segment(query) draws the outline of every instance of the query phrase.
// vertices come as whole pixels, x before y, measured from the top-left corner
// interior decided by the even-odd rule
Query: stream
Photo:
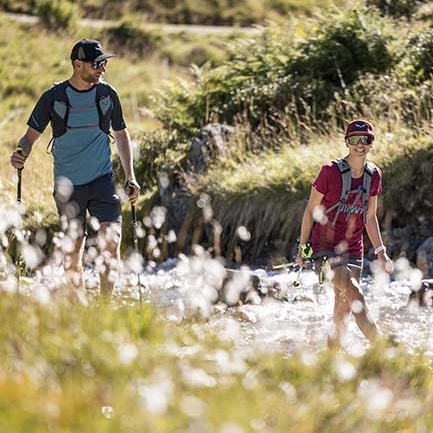
[[[316,351],[326,348],[326,334],[332,322],[333,302],[333,286],[326,282],[320,287],[316,274],[308,269],[299,274],[296,270],[267,271],[263,269],[245,269],[239,272],[237,281],[232,278],[231,295],[231,304],[237,305],[230,307],[218,301],[219,294],[215,287],[220,287],[225,270],[220,262],[205,256],[181,257],[176,260],[170,260],[149,272],[135,275],[135,281],[129,272],[129,282],[118,289],[117,296],[121,299],[140,299],[139,288],[142,302],[151,303],[159,308],[168,320],[179,321],[189,316],[205,318],[206,326],[212,328],[224,338],[229,338],[238,344],[250,348],[258,347],[272,351],[290,352],[300,348]],[[399,259],[395,264],[395,272],[390,276],[375,268],[376,263],[371,263],[372,273],[362,279],[361,284],[370,311],[378,326],[380,334],[405,345],[409,351],[424,349],[429,356],[433,356],[433,309],[428,307],[421,308],[407,303],[412,287],[418,287],[423,275],[405,259]],[[240,294],[236,284],[242,285],[242,277],[247,278],[252,275],[258,276],[264,287],[278,288],[276,293],[261,297],[256,296],[252,298],[253,303],[238,304]],[[357,327],[354,319],[350,318],[348,331],[343,344],[343,349],[354,355],[362,356],[369,344]]]
[[[306,269],[300,274],[295,270],[267,271],[263,269],[246,269],[238,271],[238,278],[231,281],[231,292],[226,292],[231,306],[221,302],[220,289],[226,270],[221,262],[204,255],[171,259],[159,265],[148,266],[145,272],[140,272],[140,258],[131,256],[124,262],[121,277],[117,279],[112,302],[130,305],[141,302],[156,306],[166,320],[180,322],[186,318],[201,317],[196,323],[213,329],[223,338],[228,338],[240,345],[253,350],[257,347],[271,351],[291,352],[300,348],[316,351],[326,349],[326,334],[332,322],[333,300],[333,288],[327,281],[320,287],[315,272]],[[391,276],[374,270],[361,279],[361,284],[370,312],[378,326],[380,334],[405,345],[409,351],[424,350],[428,356],[433,356],[433,308],[407,305],[411,287],[418,287],[423,275],[405,259],[399,259],[395,264],[395,271]],[[17,289],[15,275],[12,271],[1,285],[3,290],[16,290],[33,297],[43,303],[53,302],[53,294],[68,283],[64,278],[62,267],[57,264],[47,264],[36,271],[31,278],[22,279]],[[369,344],[356,325],[354,319],[350,317],[348,331],[343,343],[343,349],[349,353],[362,356]],[[239,303],[240,288],[251,275],[259,277],[262,286],[273,289],[260,298],[256,292],[251,303]],[[90,303],[98,291],[98,276],[93,266],[87,266],[85,272],[87,290],[86,297]]]

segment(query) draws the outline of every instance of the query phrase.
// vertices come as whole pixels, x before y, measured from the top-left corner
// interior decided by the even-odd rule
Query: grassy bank
[[[362,115],[373,122],[378,136],[371,157],[384,171],[384,190],[380,204],[380,221],[388,233],[394,227],[431,221],[431,190],[424,186],[431,184],[430,108],[433,104],[429,92],[429,31],[422,19],[413,24],[383,17],[377,11],[362,9],[334,12],[328,16],[314,20],[311,28],[295,19],[282,26],[271,26],[261,34],[240,38],[228,34],[223,42],[226,59],[219,62],[210,59],[202,68],[185,69],[185,64],[173,61],[176,57],[168,54],[167,39],[157,33],[147,40],[138,26],[122,24],[103,31],[84,28],[72,35],[56,36],[37,26],[12,22],[10,42],[0,47],[16,75],[1,71],[1,88],[5,97],[0,107],[5,139],[0,144],[8,153],[13,149],[36,97],[55,80],[69,76],[70,66],[67,56],[71,45],[80,36],[99,37],[120,55],[109,63],[106,79],[117,87],[124,103],[126,118],[136,145],[137,177],[144,187],[138,210],[140,220],[147,218],[151,208],[158,200],[157,186],[159,170],[166,168],[189,174],[187,151],[195,134],[204,125],[215,120],[235,126],[237,134],[223,154],[215,156],[206,174],[195,177],[190,193],[194,196],[204,192],[210,197],[215,220],[222,226],[223,255],[230,261],[239,226],[244,226],[251,235],[245,257],[253,261],[264,254],[265,246],[277,245],[279,254],[289,257],[299,231],[299,221],[311,182],[323,162],[346,154],[341,136],[346,121]],[[47,131],[26,166],[23,176],[23,201],[30,211],[42,214],[50,230],[55,211],[51,196],[51,156],[44,151],[51,134]],[[13,203],[16,186],[16,174],[5,158],[1,164],[5,200]],[[199,232],[204,219],[201,209],[192,205],[189,232]],[[47,61],[35,63],[21,57],[18,45],[26,52],[38,52]],[[126,228],[124,239],[124,251],[131,243],[131,231]],[[179,46],[187,40],[180,34],[171,43],[171,47]],[[165,243],[165,233],[152,229],[158,242]],[[413,258],[414,251],[403,251],[398,246],[394,252],[397,256],[403,253]],[[28,224],[39,219],[34,215],[25,219]],[[128,222],[128,206],[125,206],[125,229]],[[207,47],[214,43],[207,39],[200,43]],[[140,240],[140,249],[145,250],[145,240]],[[27,38],[27,32],[34,32],[35,38]],[[118,181],[122,184],[122,176],[119,170]],[[328,62],[332,52],[334,63]]]

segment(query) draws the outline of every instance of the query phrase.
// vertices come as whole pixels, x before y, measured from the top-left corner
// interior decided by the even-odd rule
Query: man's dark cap
[[[75,60],[88,61],[88,62],[101,61],[115,56],[115,54],[109,53],[105,53],[100,42],[96,40],[86,39],[82,39],[73,46],[70,57],[71,61]]]

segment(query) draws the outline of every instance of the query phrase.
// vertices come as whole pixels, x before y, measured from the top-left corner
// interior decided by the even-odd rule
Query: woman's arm
[[[394,267],[391,259],[387,256],[386,248],[383,243],[382,237],[380,232],[379,225],[377,217],[377,196],[370,196],[367,209],[367,221],[365,226],[366,228],[367,234],[373,246],[379,262],[382,267],[385,271],[389,273],[393,272]]]
[[[312,187],[308,201],[303,216],[301,226],[301,230],[299,238],[299,245],[305,244],[309,240],[313,226],[315,221],[316,215],[323,215],[323,210],[320,209],[321,205],[322,199],[324,195],[318,191],[315,187]],[[295,260],[297,264],[301,266],[303,265],[303,261],[301,256],[300,249],[299,249]]]

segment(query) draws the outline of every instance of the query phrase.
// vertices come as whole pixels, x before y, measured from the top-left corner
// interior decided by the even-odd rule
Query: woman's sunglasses
[[[356,145],[360,144],[365,145],[371,145],[373,141],[373,138],[370,136],[361,136],[363,135],[357,136],[358,135],[354,136],[351,136],[346,139],[348,144],[351,145]]]

